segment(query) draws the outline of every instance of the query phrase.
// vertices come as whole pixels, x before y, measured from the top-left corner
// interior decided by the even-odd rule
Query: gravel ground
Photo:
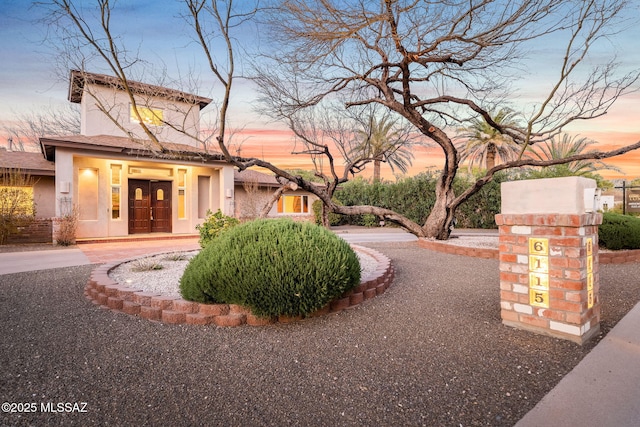
[[[584,346],[502,326],[499,316],[498,261],[443,254],[419,248],[415,243],[369,245],[393,259],[397,273],[392,287],[384,294],[347,311],[290,324],[253,327],[225,328],[162,324],[98,308],[85,299],[82,293],[92,266],[83,266],[1,276],[0,302],[0,402],[36,403],[37,413],[0,414],[0,425],[141,425],[326,426],[512,426],[588,353],[594,343]],[[640,264],[601,267],[602,329],[605,334],[640,298]],[[87,402],[84,413],[42,413],[40,404]]]

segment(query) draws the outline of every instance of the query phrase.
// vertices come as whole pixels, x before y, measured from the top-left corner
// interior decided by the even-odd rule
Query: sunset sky
[[[19,114],[45,107],[64,105],[67,101],[68,82],[56,72],[54,61],[43,41],[47,36],[47,27],[38,20],[45,15],[42,9],[31,7],[29,1],[0,0],[0,106],[0,147],[6,144],[5,126],[10,126]],[[202,88],[214,88],[198,91],[199,95],[217,98],[216,88],[208,74],[199,47],[192,43],[186,27],[178,17],[180,2],[168,0],[160,2],[156,0],[121,0],[115,4],[120,8],[113,19],[134,48],[140,48],[150,62],[164,65],[169,76],[176,80],[195,70]],[[308,159],[303,156],[292,156],[294,138],[281,124],[270,122],[254,110],[256,93],[247,81],[238,80],[232,100],[231,128],[243,129],[235,138],[235,142],[242,142],[242,155],[260,157],[286,168],[311,168]],[[567,131],[599,141],[598,149],[611,149],[640,141],[640,94],[636,92],[628,95],[618,101],[606,116],[570,126]],[[640,50],[637,46],[640,39],[640,4],[632,1],[627,27],[604,47],[608,54],[616,51],[619,61],[624,63],[627,69],[640,68]],[[429,168],[441,168],[443,158],[437,147],[419,147],[414,150],[415,158],[409,174],[413,175]],[[640,150],[607,161],[625,170],[626,175],[607,171],[600,172],[604,177],[633,179],[640,176]],[[546,88],[545,74],[541,71],[527,89],[533,94]],[[540,62],[544,61],[553,46],[539,46]],[[390,170],[383,166],[383,173],[390,178]],[[83,4],[92,4],[87,0]]]

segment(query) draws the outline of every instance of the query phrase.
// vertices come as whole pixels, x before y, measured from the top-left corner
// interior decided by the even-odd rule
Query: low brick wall
[[[418,245],[423,248],[444,253],[490,259],[499,259],[499,253],[498,249],[469,247],[451,244],[445,241],[433,240],[422,238],[418,239]]]
[[[248,308],[231,304],[204,304],[144,291],[119,284],[109,277],[109,271],[121,264],[133,260],[123,260],[113,263],[105,264],[94,269],[85,288],[85,296],[95,304],[112,310],[142,317],[151,320],[175,324],[234,326],[248,325],[257,326],[278,323],[288,323],[303,319],[299,317],[290,317],[266,318],[253,315]],[[392,282],[394,275],[394,269],[389,258],[375,250],[353,245],[354,249],[372,257],[378,262],[375,271],[368,276],[361,278],[361,284],[321,309],[309,316],[314,317],[340,311],[357,305],[385,292]]]
[[[619,250],[621,251],[607,252],[599,251],[599,260],[600,264],[618,264],[640,262],[640,250]]]
[[[38,218],[24,223],[23,225],[19,225],[16,232],[10,234],[7,239],[6,244],[44,243],[52,243],[52,220],[49,218]]]
[[[422,238],[418,240],[418,245],[423,248],[439,252],[458,255],[491,259],[499,259],[499,249],[486,248],[468,247],[451,244],[445,241],[431,240]],[[609,252],[602,252],[601,249],[598,253],[600,264],[619,264],[640,262],[640,250],[624,250]]]

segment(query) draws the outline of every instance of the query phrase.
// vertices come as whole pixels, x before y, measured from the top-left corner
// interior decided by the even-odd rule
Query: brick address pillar
[[[499,232],[501,312],[503,324],[572,341],[583,344],[599,332],[600,313],[598,259],[598,226],[602,221],[602,215],[593,211],[593,190],[596,185],[594,180],[580,177],[570,177],[508,182],[502,183],[502,213],[496,216]]]

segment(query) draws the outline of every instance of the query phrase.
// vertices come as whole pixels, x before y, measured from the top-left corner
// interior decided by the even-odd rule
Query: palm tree
[[[469,160],[469,170],[476,164],[480,167],[484,166],[488,170],[495,167],[497,157],[503,162],[516,159],[520,153],[521,149],[509,136],[501,133],[496,129],[488,124],[486,120],[482,119],[474,119],[468,127],[460,129],[464,133],[460,136],[465,139],[456,144],[460,156],[460,161]],[[514,119],[515,115],[511,110],[505,108],[500,110],[493,118],[494,122],[502,126],[515,126],[516,123]]]
[[[579,135],[571,136],[567,134],[563,134],[561,138],[547,141],[536,148],[528,148],[529,156],[537,160],[553,160],[565,158],[577,154],[588,153],[587,148],[597,142],[584,137],[579,137]],[[581,160],[563,164],[544,167],[541,170],[532,172],[530,176],[539,178],[546,177],[579,176],[590,176],[597,171],[606,169],[621,172],[619,168],[599,160],[589,159],[591,160]]]
[[[390,120],[389,116],[384,116],[379,120],[372,114],[369,118],[368,122],[363,124],[363,129],[356,131],[357,141],[352,153],[363,158],[372,159],[374,165],[373,178],[374,182],[380,181],[380,169],[383,162],[388,164],[394,173],[396,169],[402,173],[406,173],[412,162],[414,155],[409,149],[411,144],[408,133],[396,126],[396,121]]]

